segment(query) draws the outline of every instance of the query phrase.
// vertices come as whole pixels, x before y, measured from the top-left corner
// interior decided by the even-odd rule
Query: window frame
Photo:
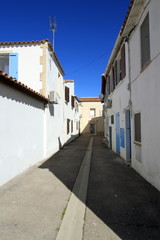
[[[134,114],[134,138],[135,142],[141,143],[142,139],[141,132],[141,112],[138,112]]]

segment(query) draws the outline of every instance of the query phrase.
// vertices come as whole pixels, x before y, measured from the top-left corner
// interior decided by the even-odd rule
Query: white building
[[[65,98],[64,117],[64,123],[66,131],[65,132],[65,142],[67,142],[79,136],[79,120],[80,116],[79,111],[79,101],[74,92],[74,81],[72,80],[64,80]]]
[[[52,47],[52,46],[48,40],[43,40],[41,41],[0,43],[0,65],[2,84],[4,91],[1,91],[0,98],[1,103],[0,108],[3,117],[1,117],[1,126],[4,130],[1,132],[0,139],[0,145],[5,145],[0,155],[0,163],[2,174],[4,169],[9,171],[8,176],[1,181],[1,176],[0,179],[0,184],[2,184],[28,167],[38,161],[41,161],[47,159],[60,149],[67,141],[77,136],[79,131],[77,126],[79,122],[78,102],[74,94],[74,83],[65,83],[63,78],[64,72]],[[12,90],[8,87],[13,81],[12,77],[16,79],[15,81],[16,89],[24,90],[18,86],[23,86],[33,93],[40,94],[42,102],[41,107],[33,106],[33,99],[28,100],[28,95],[21,96],[23,100],[21,106],[17,105],[21,98],[16,98],[17,92],[12,84]],[[69,103],[66,103],[65,98],[65,90],[66,84],[70,92],[70,98]],[[71,129],[67,134],[66,119],[70,119]],[[4,72],[7,73],[6,78],[11,80],[6,80],[9,84],[4,87]],[[24,137],[23,142],[19,136],[14,130],[16,129]],[[11,157],[13,154],[14,156],[13,165],[10,165]],[[72,100],[72,95],[74,98],[75,106],[71,106]],[[9,131],[14,124],[16,127],[13,131]],[[12,171],[9,166],[14,166],[13,174],[11,174]],[[13,117],[9,116],[12,111]],[[9,108],[4,108],[6,104]],[[29,143],[29,137],[32,138]],[[28,156],[27,151],[31,153]],[[12,132],[12,138],[10,135]],[[17,149],[17,143],[19,144]]]
[[[159,75],[160,63],[160,23],[160,0],[132,0],[124,23],[119,34],[105,72],[102,76],[102,90],[103,98],[106,109],[105,113],[106,117],[105,121],[107,125],[105,126],[106,130],[105,135],[110,147],[114,151],[118,153],[121,157],[130,162],[133,168],[137,170],[140,174],[157,188],[160,189],[160,160],[159,162],[160,151],[158,146],[158,142],[160,138],[160,114],[159,110],[160,97],[159,93],[160,87]]]

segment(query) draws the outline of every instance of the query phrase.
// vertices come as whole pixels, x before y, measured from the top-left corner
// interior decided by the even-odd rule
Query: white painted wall
[[[18,80],[36,91],[39,92],[42,87],[42,81],[40,81],[40,74],[42,71],[42,67],[40,64],[40,55],[41,57],[43,53],[41,47],[40,49],[40,45],[35,45],[31,44],[33,45],[22,45],[0,46],[0,53],[3,52],[9,52],[18,53]]]
[[[44,128],[42,127],[44,124],[44,104],[37,100],[28,96],[27,95],[7,86],[0,83],[0,142],[0,185],[1,185],[37,162],[44,159]]]
[[[64,100],[64,141],[66,142],[72,140],[76,137],[78,136],[79,132],[79,127],[77,130],[76,126],[76,123],[79,122],[79,115],[80,117],[79,110],[77,113],[74,106],[74,108],[72,108],[71,101],[71,96],[75,96],[74,89],[74,81],[67,81],[69,82],[64,82],[64,93],[65,91],[65,86],[69,88],[69,102],[65,102]],[[70,130],[69,134],[67,134],[67,119],[70,119]],[[73,121],[73,132],[71,132],[71,121]],[[78,101],[77,103],[79,104]]]
[[[47,81],[46,85],[47,89],[47,95],[49,95],[51,91],[54,91],[57,97],[57,104],[50,104],[46,107],[45,111],[46,131],[46,157],[49,157],[59,150],[61,145],[62,146],[65,142],[64,133],[64,96],[63,81],[63,77],[56,65],[49,51],[47,49],[46,56],[46,63]],[[59,90],[58,87],[58,83],[59,85]]]
[[[160,64],[160,44],[159,46],[160,38],[160,19],[159,15],[160,9],[160,0],[150,1],[150,5],[146,8],[138,25],[130,40],[131,56],[131,79],[132,83],[131,87],[132,91],[132,102],[133,106],[132,119],[132,127],[133,131],[132,138],[132,144],[134,141],[134,114],[141,111],[141,135],[142,139],[141,142],[142,146],[137,146],[133,143],[132,150],[132,166],[142,175],[157,188],[160,189],[160,163],[159,159],[160,153],[159,147],[160,125],[160,112],[159,110],[160,96],[159,92],[160,88],[159,74]],[[148,11],[149,11],[150,25],[150,38],[151,58],[151,62],[145,70],[141,72],[140,56],[140,52],[138,53],[140,46],[140,27]],[[136,160],[136,151],[141,152],[141,161]]]
[[[112,106],[109,110],[109,108],[105,108],[106,120],[106,121],[108,125],[106,129],[107,142],[109,142],[109,126],[113,127],[112,128],[112,149],[115,153],[116,151],[116,113],[119,113],[120,117],[120,128],[124,128],[125,134],[124,140],[125,142],[125,147],[121,147],[120,145],[120,156],[124,159],[126,160],[126,133],[125,129],[126,124],[125,119],[125,112],[128,108],[129,110],[129,105],[130,93],[128,89],[129,78],[128,77],[129,74],[128,69],[128,46],[126,42],[125,46],[126,62],[126,77],[118,83],[118,84],[115,89],[109,96],[110,99],[112,99]],[[114,124],[111,124],[111,116],[114,115]],[[108,117],[108,122],[107,120]],[[108,123],[109,120],[109,125]]]

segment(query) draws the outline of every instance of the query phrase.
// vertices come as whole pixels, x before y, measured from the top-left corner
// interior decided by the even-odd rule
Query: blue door
[[[119,113],[116,113],[116,150],[117,154],[120,154],[120,117]]]
[[[130,111],[128,110],[126,110],[125,119],[126,117],[126,160],[131,161],[131,126]]]
[[[109,126],[109,146],[112,150],[112,128],[113,127]]]

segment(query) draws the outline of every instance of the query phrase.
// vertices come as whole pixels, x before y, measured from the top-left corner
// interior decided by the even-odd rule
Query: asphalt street
[[[0,187],[0,240],[52,240],[57,240],[61,239],[70,240],[94,240],[98,239],[105,240],[160,240],[160,192],[145,180],[134,170],[125,164],[123,160],[104,145],[101,137],[97,137],[81,136],[74,141],[68,144],[53,156],[45,162],[38,163],[20,175],[16,177],[4,185]]]

